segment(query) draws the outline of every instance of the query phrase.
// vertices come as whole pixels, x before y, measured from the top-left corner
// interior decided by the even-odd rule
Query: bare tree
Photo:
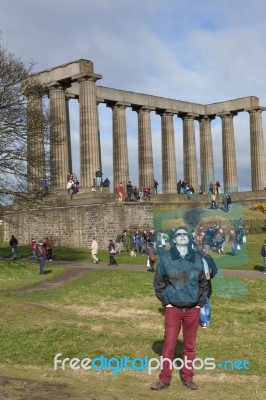
[[[25,63],[9,52],[0,42],[0,202],[1,206],[15,202],[30,208],[40,201],[49,202],[49,184],[50,180],[49,171],[50,160],[49,151],[49,127],[52,121],[42,101],[43,89],[31,74],[34,63]],[[60,123],[60,121],[53,121],[53,124]]]

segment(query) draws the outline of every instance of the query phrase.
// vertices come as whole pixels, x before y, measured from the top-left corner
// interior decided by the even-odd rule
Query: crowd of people
[[[195,192],[194,188],[191,183],[187,182],[184,179],[183,181],[179,180],[177,183],[177,193],[180,194],[193,194]]]
[[[144,256],[144,255],[148,256],[148,264],[147,262],[148,271],[153,270],[154,272],[154,266],[155,258],[164,251],[168,251],[174,243],[175,233],[175,229],[171,228],[168,232],[157,232],[153,229],[149,230],[137,230],[133,233],[126,230],[119,232],[114,242],[112,241],[115,251],[114,255],[118,255],[122,252],[130,253],[130,255],[134,255],[138,254]],[[240,223],[237,228],[233,228],[229,230],[226,237],[225,229],[215,224],[206,228],[201,227],[189,234],[189,243],[190,247],[206,255],[210,255],[211,251],[220,254],[225,254],[225,245],[228,244],[231,248],[231,255],[236,256],[236,250],[241,248],[241,247],[246,241],[245,229]]]
[[[143,256],[147,255],[147,270],[151,272],[155,272],[155,263],[157,258],[156,249],[158,242],[157,234],[154,229],[148,230],[136,230],[134,234],[132,234],[126,229],[117,234],[115,241],[110,238],[108,246],[109,260],[109,265],[119,265],[114,257],[122,252],[128,253],[132,256],[139,254]],[[99,260],[97,256],[98,250],[98,243],[94,235],[90,248],[93,262],[98,264],[100,260]]]
[[[120,182],[116,189],[116,196],[119,202],[123,202],[124,201],[129,202],[133,201],[138,202],[143,202],[150,201],[150,199],[151,191],[149,186],[141,187],[133,186],[131,182],[132,181],[129,181],[126,186],[125,188],[121,182]],[[157,190],[158,184],[156,187],[156,192]]]
[[[76,174],[73,172],[69,172],[67,175],[67,190],[70,197],[72,199],[74,195],[80,192],[80,183],[78,179]],[[95,174],[95,178],[93,178],[93,183],[91,187],[91,191],[93,192],[97,192],[97,188],[99,187],[101,192],[103,187],[109,187],[110,185],[110,180],[106,177],[103,181],[103,174],[100,168],[98,168]]]
[[[115,244],[115,248],[116,254],[120,254],[120,252],[126,252],[130,253],[132,250],[137,253],[141,255],[149,255],[149,245],[152,244],[156,251],[157,238],[157,234],[154,229],[148,230],[137,230],[133,233],[131,233],[125,229],[117,234],[114,244]]]
[[[133,185],[131,181],[127,181],[129,182],[124,186],[121,181],[116,188],[116,197],[119,202],[149,202],[151,198],[151,188],[148,186],[140,187]],[[103,187],[110,187],[110,180],[107,178],[103,181],[103,174],[100,168],[98,168],[95,174],[91,188],[91,192],[97,192],[97,187],[99,187],[101,192]],[[71,199],[73,198],[73,195],[79,193],[80,187],[80,183],[75,173],[71,173],[69,172],[67,176],[67,189]],[[208,193],[211,197],[210,209],[218,209],[217,193],[219,195],[221,186],[219,181],[215,182],[210,182]],[[194,187],[189,183],[184,180],[178,180],[176,188],[178,194],[183,194],[190,195],[195,193]],[[229,193],[224,193],[222,200],[223,208],[225,212],[229,212],[232,201],[231,197]],[[154,194],[158,194],[158,188],[159,184],[154,178],[153,189]],[[202,194],[201,188],[199,185],[199,194]]]
[[[213,225],[204,230],[203,227],[200,227],[197,232],[193,231],[191,240],[193,245],[197,250],[202,251],[206,254],[210,254],[210,250],[215,251],[219,254],[225,254],[226,236],[224,229],[217,225]],[[230,229],[229,234],[228,243],[231,247],[231,255],[235,257],[236,250],[241,248],[241,245],[246,242],[245,228],[240,224],[237,228]]]
[[[52,261],[52,255],[53,243],[51,238],[47,236],[43,239],[37,240],[33,238],[31,238],[28,244],[28,246],[31,250],[33,259],[34,262],[39,263],[39,271],[40,275],[44,275],[44,266],[46,261]],[[13,261],[17,261],[17,252],[18,242],[17,238],[13,235],[12,235],[9,242],[11,249]]]

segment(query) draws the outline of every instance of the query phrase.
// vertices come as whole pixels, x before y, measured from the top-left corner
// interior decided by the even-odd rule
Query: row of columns
[[[121,181],[125,186],[130,178],[129,173],[126,121],[126,107],[132,107],[138,114],[138,146],[139,186],[149,186],[153,189],[154,173],[150,112],[154,111],[161,116],[162,178],[162,193],[176,193],[177,175],[173,116],[177,114],[183,121],[183,150],[184,180],[192,185],[197,193],[198,187],[198,178],[195,133],[195,120],[199,120],[200,130],[200,160],[201,182],[202,192],[208,192],[209,183],[214,181],[214,164],[211,125],[211,121],[215,116],[201,116],[191,113],[175,113],[171,110],[157,110],[153,108],[144,106],[134,107],[130,104],[113,101],[109,101],[105,104],[112,109],[113,141],[113,175],[114,189]],[[95,178],[96,169],[101,168],[101,156],[98,109],[95,83],[97,79],[84,77],[79,79],[80,139],[80,179],[82,187],[87,188],[91,187]],[[49,89],[51,116],[51,180],[54,187],[66,189],[66,173],[72,171],[70,129],[68,101],[66,97],[64,87],[54,83]],[[252,109],[247,109],[250,116],[250,138],[251,160],[252,190],[262,190],[265,186],[265,161],[262,122],[262,106]],[[229,192],[238,191],[237,169],[233,119],[235,112],[226,112],[219,114],[222,123],[223,183],[224,191]],[[37,141],[31,142],[30,135],[33,129],[29,117],[29,129],[28,152],[38,149],[41,155],[43,144],[40,134]],[[29,99],[29,110],[41,110],[41,99]],[[32,175],[37,172],[28,164],[28,173]]]

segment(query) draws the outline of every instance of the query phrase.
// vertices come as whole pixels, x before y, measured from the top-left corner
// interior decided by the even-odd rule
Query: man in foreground
[[[200,309],[204,304],[207,297],[208,289],[208,283],[204,271],[204,267],[201,255],[193,250],[189,245],[189,234],[185,227],[179,227],[175,233],[174,243],[170,250],[160,256],[154,279],[154,287],[156,295],[165,308],[165,322],[164,343],[162,351],[163,358],[167,358],[173,361],[176,342],[182,326],[184,343],[183,352],[183,359],[188,360],[181,370],[181,380],[184,385],[193,391],[198,388],[193,379],[194,375],[192,365],[196,355],[195,350],[196,335],[198,330]],[[159,376],[160,380],[150,387],[154,390],[161,390],[169,386],[172,378],[172,372],[169,361],[165,360]]]

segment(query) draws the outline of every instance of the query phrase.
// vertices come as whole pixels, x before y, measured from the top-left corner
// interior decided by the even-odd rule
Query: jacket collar
[[[174,260],[181,258],[182,258],[180,254],[180,253],[175,245],[170,248],[171,258]],[[193,264],[195,261],[195,251],[190,248],[188,248],[188,252],[184,258],[186,260],[188,260],[192,262]]]

